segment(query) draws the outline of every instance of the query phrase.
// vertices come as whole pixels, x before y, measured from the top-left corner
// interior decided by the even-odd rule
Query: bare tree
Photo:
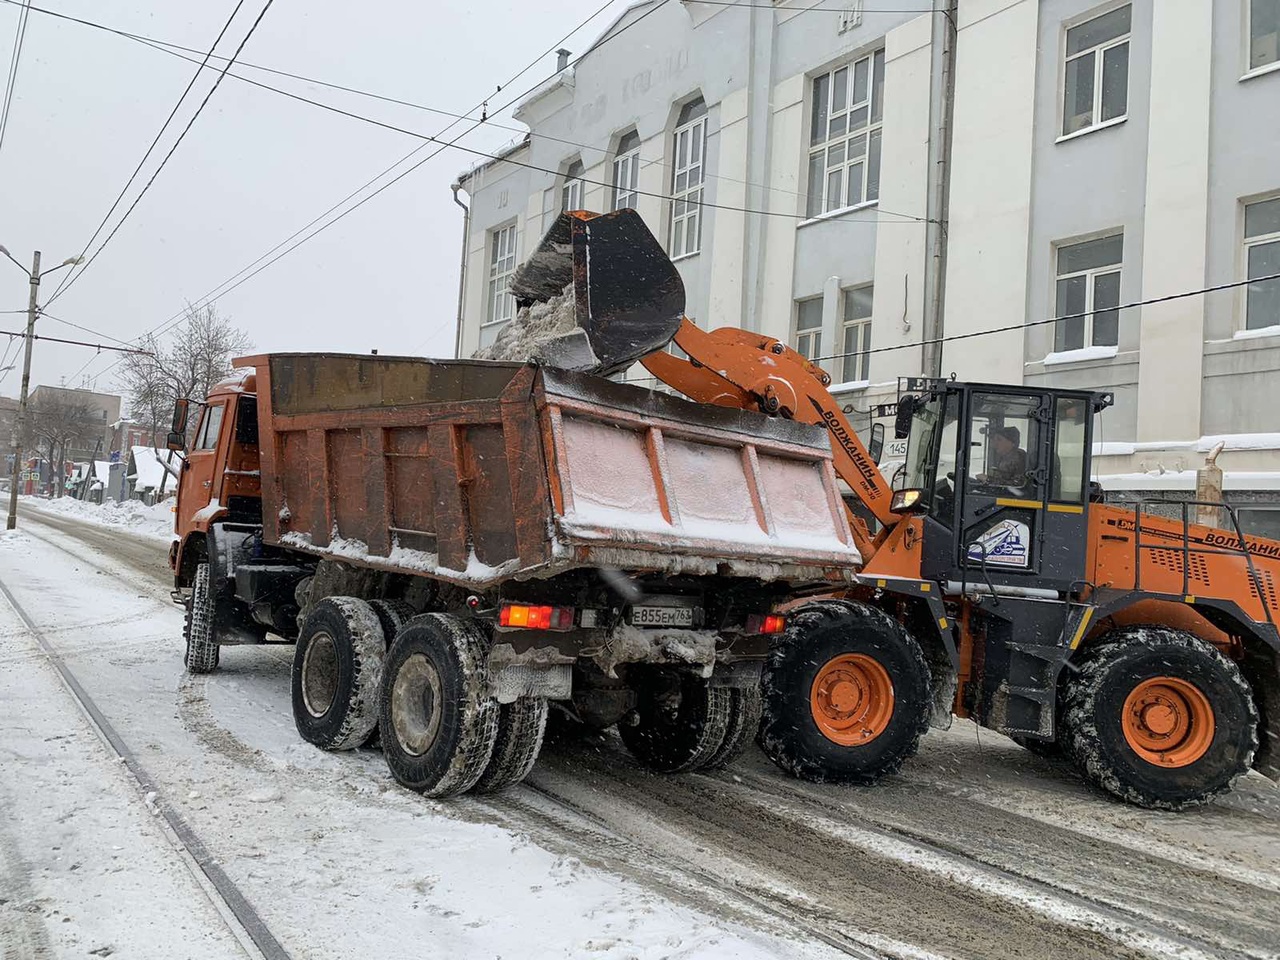
[[[212,305],[198,306],[188,304],[182,323],[170,334],[168,347],[149,335],[140,346],[151,355],[126,354],[122,367],[121,386],[129,401],[130,415],[144,425],[153,437],[167,434],[175,399],[186,397],[203,401],[211,387],[230,373],[232,358],[251,349],[252,343],[247,334],[236,327]],[[194,429],[196,418],[192,417],[188,429]],[[159,492],[162,497],[168,472]]]
[[[74,446],[86,445],[101,434],[102,421],[95,417],[87,404],[68,402],[55,397],[43,397],[29,409],[28,422],[31,442],[40,450],[46,451],[56,485],[56,495],[60,497],[65,493],[65,463],[68,451]]]

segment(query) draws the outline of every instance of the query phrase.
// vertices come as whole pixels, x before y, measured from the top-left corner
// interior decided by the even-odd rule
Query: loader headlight
[[[923,496],[923,491],[919,489],[906,489],[895,491],[891,500],[890,511],[895,514],[907,514],[920,511],[924,507]]]

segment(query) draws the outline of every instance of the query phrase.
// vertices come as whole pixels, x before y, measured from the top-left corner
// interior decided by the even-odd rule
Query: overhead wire
[[[245,0],[238,0],[231,14],[227,19],[176,102],[135,168],[80,253],[82,259],[106,226],[172,122],[196,83],[200,78],[204,68],[227,32],[243,4]],[[74,269],[62,278],[49,301],[55,300],[69,282]]]
[[[0,149],[2,149],[10,114],[20,60],[31,9],[29,0],[20,11],[16,29],[9,70],[7,76],[2,108],[0,108]]]
[[[69,290],[103,252],[149,190],[220,86],[229,69],[254,33],[275,1],[267,0],[231,57],[222,68],[213,84],[157,168],[123,215],[96,251],[75,275],[69,279],[61,291],[57,291],[46,303],[51,304],[63,293]],[[236,10],[244,0],[239,0]]]

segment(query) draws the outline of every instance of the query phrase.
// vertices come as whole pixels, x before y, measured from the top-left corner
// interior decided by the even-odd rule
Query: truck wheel
[[[401,785],[431,797],[444,797],[467,791],[480,779],[491,757],[498,731],[499,708],[489,691],[487,638],[478,626],[451,616],[433,613],[416,617],[398,634],[389,651],[383,675],[380,738],[391,773]]]
[[[928,726],[931,698],[930,672],[919,645],[894,619],[878,608],[848,601],[829,600],[810,603],[791,614],[787,632],[770,651],[763,677],[763,718],[758,741],[766,754],[780,767],[799,778],[813,781],[868,784],[896,770],[918,750],[920,738]]]
[[[381,625],[388,647],[399,632],[417,613],[409,604],[402,600],[377,599],[369,602]]]
[[[548,701],[542,697],[521,697],[512,703],[499,705],[497,732],[492,754],[481,776],[472,788],[474,793],[492,793],[522,781],[534,766],[542,746],[548,715]]]
[[[661,674],[639,687],[633,724],[626,717],[618,723],[621,739],[635,758],[654,771],[668,773],[697,769],[707,764],[724,743],[730,720],[730,689],[721,687],[711,687],[706,680],[686,673],[677,675]]]
[[[386,643],[379,620],[368,602],[352,597],[327,597],[312,607],[302,626],[296,647],[291,680],[293,712],[296,726],[303,739],[325,750],[344,750],[362,744],[377,724],[381,677]]]
[[[205,674],[213,672],[219,666],[220,650],[214,632],[215,596],[212,590],[209,563],[201,563],[196,567],[192,595],[186,607],[184,629],[185,651],[184,661],[187,672],[194,674]]]
[[[751,740],[756,736],[762,713],[762,702],[759,687],[733,688],[729,690],[729,719],[724,741],[701,769],[721,769],[737,759]]]
[[[1087,780],[1122,799],[1147,808],[1175,810],[1202,804],[1230,790],[1235,780],[1248,771],[1258,745],[1258,714],[1249,686],[1238,666],[1211,645],[1188,633],[1155,625],[1126,627],[1109,633],[1079,662],[1079,669],[1066,681],[1064,723],[1070,751]]]

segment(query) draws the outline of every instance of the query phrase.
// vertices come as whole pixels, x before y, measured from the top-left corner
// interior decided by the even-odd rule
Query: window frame
[[[1280,319],[1275,323],[1249,327],[1249,252],[1254,247],[1280,242],[1280,229],[1253,237],[1247,235],[1246,221],[1248,208],[1253,205],[1270,202],[1280,202],[1280,192],[1242,200],[1240,208],[1241,266],[1241,279],[1247,282],[1241,287],[1240,300],[1240,332],[1268,330],[1280,324]],[[1276,284],[1280,281],[1270,281]]]
[[[670,218],[668,236],[670,256],[673,261],[696,255],[701,252],[702,206],[702,195],[706,177],[705,173],[709,111],[702,97],[697,97],[684,104],[680,109],[681,114],[695,104],[702,103],[702,112],[674,128],[671,135],[671,179]],[[689,144],[685,162],[681,163],[681,147],[682,139]],[[686,179],[684,189],[678,186],[682,176]],[[695,147],[698,156],[694,160]]]
[[[1083,237],[1054,242],[1052,253],[1052,316],[1058,317],[1058,288],[1062,281],[1084,276],[1086,281],[1085,296],[1083,343],[1080,347],[1059,347],[1059,337],[1062,321],[1055,322],[1053,326],[1053,353],[1063,353],[1095,347],[1119,348],[1119,317],[1117,312],[1116,344],[1100,344],[1095,342],[1096,282],[1100,276],[1118,275],[1117,288],[1123,283],[1124,250],[1123,246],[1124,230],[1120,229]],[[1119,237],[1121,241],[1121,255],[1118,263],[1061,273],[1059,265],[1063,249]],[[1123,299],[1117,292],[1117,305]],[[1117,308],[1107,307],[1103,311]]]
[[[878,204],[882,162],[886,52],[883,46],[862,53],[808,77],[807,108],[806,186],[804,199],[806,220],[816,220],[845,211]],[[826,134],[822,140],[814,141],[818,82],[825,79],[827,83],[825,120]],[[832,109],[832,95],[836,86],[836,74],[846,72],[846,103],[839,111]],[[867,94],[865,100],[855,100],[857,67],[864,62],[867,66]],[[861,166],[858,201],[848,203],[850,174],[854,166]],[[814,198],[814,163],[820,159],[822,164],[820,191],[815,209]],[[840,202],[834,204],[829,192],[833,175],[839,173]],[[849,145],[859,137],[865,140],[863,152],[856,158],[849,156]],[[865,106],[867,114],[865,123],[855,129],[850,124],[854,114]],[[832,134],[833,113],[844,117],[844,132]],[[829,155],[834,147],[841,147],[842,160],[833,163]],[[869,196],[874,187],[875,197]]]
[[[1103,89],[1103,72],[1104,56],[1107,51],[1123,44],[1130,44],[1133,37],[1132,0],[1124,0],[1095,8],[1087,13],[1062,23],[1060,35],[1058,79],[1059,83],[1057,143],[1125,122],[1128,116],[1129,98],[1129,70],[1126,66],[1125,108],[1122,114],[1105,120],[1101,119]],[[1090,124],[1068,133],[1065,128],[1068,117],[1066,100],[1068,63],[1091,53],[1095,54],[1093,77],[1093,99]],[[1130,7],[1130,28],[1125,34],[1067,56],[1067,36],[1070,31],[1108,15],[1126,6]],[[1127,55],[1132,55],[1132,48]]]
[[[561,213],[586,209],[585,204],[585,167],[580,158],[572,161],[567,165],[561,189]]]
[[[1242,0],[1244,8],[1243,25],[1243,58],[1244,69],[1241,79],[1247,79],[1280,70],[1280,49],[1278,49],[1276,58],[1266,63],[1256,66],[1252,65],[1253,29],[1253,10],[1254,0]]]
[[[870,382],[870,357],[874,303],[874,284],[869,283],[841,289],[841,307],[839,337],[840,367],[841,372],[840,383]],[[855,301],[855,294],[867,292],[871,298],[871,311],[864,317],[849,317],[849,305]],[[851,356],[847,348],[849,328],[859,328],[858,347]],[[856,376],[849,376],[850,363],[853,363]]]
[[[620,137],[618,151],[612,162],[612,211],[628,208],[634,209],[638,199],[638,180],[640,165],[640,152],[643,141],[639,137],[637,131],[632,130]],[[627,138],[633,134],[637,135],[634,146],[624,151],[622,147]],[[624,178],[630,181],[628,186],[623,187]]]
[[[811,362],[815,356],[822,356],[821,344],[824,322],[823,309],[824,299],[822,295],[796,299],[793,317],[791,342],[795,350]],[[817,303],[817,325],[800,328],[800,321],[805,305]]]
[[[204,454],[216,452],[225,416],[227,403],[224,401],[206,404],[196,435],[196,442],[193,446],[193,452]],[[211,422],[215,419],[215,410],[217,422],[214,435],[211,443],[208,435]]]
[[[509,284],[517,265],[519,238],[518,221],[513,219],[505,223],[489,229],[486,247],[489,253],[486,283],[486,304],[485,313],[479,329],[479,340],[481,347],[492,343],[504,325],[514,318],[515,312],[514,296],[510,293]],[[500,237],[510,236],[510,252],[505,254],[500,244]],[[499,267],[509,260],[509,265],[499,273]],[[505,315],[497,316],[500,304]],[[492,338],[486,341],[487,332],[492,330]]]

